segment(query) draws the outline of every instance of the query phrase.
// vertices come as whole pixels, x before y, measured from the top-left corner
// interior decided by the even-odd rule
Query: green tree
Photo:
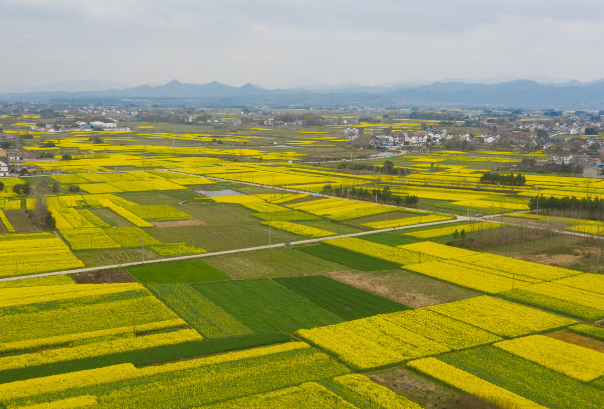
[[[15,184],[13,187],[13,192],[17,194],[18,195],[25,195],[29,194],[31,190],[31,186],[27,183],[22,183],[24,184]]]

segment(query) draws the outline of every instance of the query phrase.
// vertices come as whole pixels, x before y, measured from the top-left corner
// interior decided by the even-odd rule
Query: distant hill
[[[249,84],[239,87],[234,87],[216,82],[205,84],[188,84],[174,80],[166,84],[157,86],[145,85],[120,89],[75,92],[55,91],[0,94],[0,100],[70,101],[72,97],[77,100],[95,100],[152,99],[198,100],[213,104],[282,104],[333,105],[406,106],[416,105],[481,106],[600,109],[604,108],[604,80],[587,83],[581,83],[573,81],[563,84],[542,84],[528,80],[519,80],[493,84],[487,84],[456,82],[437,82],[429,85],[413,86],[404,85],[382,86],[364,86],[352,84],[325,89],[311,90],[302,88],[268,90]]]

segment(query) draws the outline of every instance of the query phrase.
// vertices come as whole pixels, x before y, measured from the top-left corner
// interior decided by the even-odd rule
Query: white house
[[[573,155],[571,154],[555,154],[554,156],[553,154],[553,162],[559,165],[562,164],[570,164],[573,157]]]
[[[8,158],[6,157],[0,157],[0,177],[5,177],[9,176],[9,165]]]
[[[95,127],[104,128],[102,129],[109,128],[116,128],[117,126],[117,124],[112,122],[106,122],[96,121],[92,121],[91,123],[90,121],[90,126],[94,128]]]

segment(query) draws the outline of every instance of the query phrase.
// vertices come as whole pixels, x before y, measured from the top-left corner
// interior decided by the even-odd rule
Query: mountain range
[[[544,84],[529,80],[519,80],[490,84],[453,81],[420,85],[398,84],[378,86],[366,86],[351,84],[333,87],[329,86],[269,90],[251,84],[235,87],[215,82],[204,84],[194,84],[184,83],[174,80],[166,84],[156,86],[144,85],[132,87],[74,92],[62,91],[39,91],[23,93],[8,93],[0,94],[0,100],[41,101],[69,102],[73,99],[79,102],[90,101],[114,101],[138,99],[153,100],[194,100],[207,105],[239,105],[243,104],[329,106],[347,106],[354,105],[391,107],[430,106],[473,106],[541,108],[600,109],[604,108],[604,79],[588,83],[573,81],[562,83],[550,83]]]

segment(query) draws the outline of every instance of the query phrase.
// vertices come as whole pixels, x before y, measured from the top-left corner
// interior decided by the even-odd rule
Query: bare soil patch
[[[406,369],[398,368],[395,368],[368,375],[374,381],[415,402],[420,404],[423,408],[457,408],[456,404],[460,397],[458,393],[434,383],[430,380],[420,375]]]
[[[136,281],[126,272],[122,270],[104,270],[92,272],[85,272],[73,275],[72,278],[77,284],[89,284],[112,283],[127,283]]]
[[[386,272],[344,272],[338,271],[325,274],[329,277],[356,287],[393,300],[414,308],[418,308],[450,302],[469,298],[481,295],[480,293],[416,274],[404,271]]]
[[[164,227],[174,227],[197,226],[207,226],[207,223],[197,219],[193,219],[189,220],[169,221],[150,222],[153,226],[161,228]]]
[[[528,255],[516,256],[516,258],[522,259],[528,261],[549,265],[568,268],[576,265],[582,263],[583,257],[575,255],[561,254],[547,255],[549,254],[538,254],[536,255]]]
[[[600,352],[604,352],[604,342],[596,339],[573,333],[569,331],[559,331],[551,334],[547,334],[547,336],[558,340],[594,350]]]

